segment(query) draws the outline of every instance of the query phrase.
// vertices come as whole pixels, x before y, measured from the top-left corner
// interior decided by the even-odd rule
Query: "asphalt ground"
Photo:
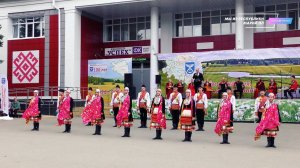
[[[32,123],[25,125],[24,119],[15,119],[11,121],[6,121],[0,120],[0,168],[128,168],[207,168],[221,167],[230,168],[280,168],[284,167],[289,168],[299,168],[300,146],[300,124],[282,124],[275,142],[276,148],[265,148],[267,138],[263,136],[260,140],[254,142],[254,132],[256,124],[250,123],[234,123],[234,133],[229,136],[230,145],[223,145],[219,144],[222,138],[213,133],[215,122],[205,122],[205,132],[198,132],[194,131],[192,137],[193,142],[184,142],[180,141],[184,138],[184,132],[180,130],[170,130],[172,122],[168,121],[168,128],[162,132],[163,140],[151,140],[155,135],[155,130],[139,128],[139,121],[135,120],[134,125],[131,130],[131,138],[122,138],[123,132],[123,128],[113,128],[113,118],[107,118],[102,128],[102,136],[93,136],[94,131],[94,127],[82,125],[80,118],[73,118],[72,131],[70,134],[62,133],[64,127],[55,126],[57,120],[53,117],[43,117],[40,126],[40,132],[31,131]]]

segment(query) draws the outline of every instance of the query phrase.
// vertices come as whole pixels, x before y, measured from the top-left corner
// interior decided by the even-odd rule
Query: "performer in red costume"
[[[183,142],[191,142],[192,131],[195,129],[195,112],[196,108],[195,107],[195,103],[192,96],[191,97],[191,92],[188,88],[186,91],[186,97],[182,102],[181,106],[180,119],[180,129],[185,131],[185,140],[184,138]]]
[[[194,96],[195,94],[195,90],[194,81],[192,78],[191,81],[188,85],[188,89],[191,90],[191,96]]]
[[[203,86],[203,90],[205,94],[206,94],[208,99],[211,99],[212,97],[212,93],[213,91],[211,82],[210,82],[207,80],[206,80]]]
[[[30,120],[33,120],[33,127],[32,131],[39,131],[39,122],[41,119],[41,111],[40,113],[41,105],[41,100],[38,95],[38,91],[36,89],[34,92],[34,96],[31,100],[28,107],[23,114],[22,117],[23,118],[26,120],[26,124],[28,124]]]
[[[168,83],[166,83],[166,98],[168,99],[170,95],[173,91],[173,83],[171,79],[170,78]]]
[[[96,94],[88,105],[85,107],[81,116],[84,124],[90,123],[93,125],[95,125],[95,133],[92,135],[101,135],[101,127],[105,119],[104,108],[104,102],[99,89],[96,89]]]
[[[88,89],[88,95],[86,97],[85,107],[86,107],[91,103],[94,98],[93,91],[92,93],[93,89],[90,87]],[[90,126],[91,124],[91,122],[88,122],[87,124],[86,122],[86,126]]]
[[[218,111],[218,119],[216,125],[215,130],[214,130],[216,134],[224,136],[223,137],[223,142],[222,140],[221,144],[230,144],[228,141],[229,132],[230,133],[232,133],[233,129],[231,122],[234,122],[231,120],[232,106],[232,105],[229,99],[228,100],[228,95],[225,91],[222,95],[222,99],[219,106]]]
[[[116,117],[117,121],[117,125],[120,129],[121,126],[124,126],[124,135],[121,137],[130,137],[130,128],[133,124],[133,120],[131,108],[132,108],[132,101],[129,95],[129,88],[125,86],[124,93],[120,99],[121,102],[120,109],[117,116]]]
[[[261,136],[262,135],[266,135],[268,143],[266,147],[276,147],[274,144],[275,138],[279,130],[279,126],[281,121],[281,119],[278,106],[275,102],[275,95],[272,93],[270,93],[269,96],[269,103],[270,103],[266,111],[263,116],[261,121],[257,127],[256,128],[255,140],[258,140]]]
[[[268,103],[268,99],[265,95],[265,91],[260,91],[260,96],[256,98],[255,103],[255,114],[258,118],[257,122],[258,124],[261,120],[263,113],[265,112],[269,102]]]
[[[61,89],[58,91],[60,92],[60,96],[59,103],[57,119],[58,121],[58,126],[65,124],[65,131],[62,133],[70,133],[71,131],[71,125],[72,121],[71,120],[73,117],[73,100],[70,95],[70,90],[65,91],[65,96],[63,95],[64,91],[65,90]]]
[[[254,98],[257,98],[259,95],[260,91],[265,91],[266,89],[265,90],[265,85],[261,78],[258,78],[258,81],[257,81],[254,93]]]
[[[123,94],[120,89],[120,86],[118,85],[117,84],[115,90],[112,94],[112,96],[110,104],[113,110],[114,115],[115,125],[112,127],[117,127],[117,124],[116,117],[119,111],[120,105],[120,97],[124,96],[123,95]]]
[[[184,90],[184,85],[182,80],[179,80],[177,84],[178,92],[182,94],[183,94]]]
[[[141,92],[138,93],[137,102],[137,110],[139,111],[141,122],[141,126],[137,128],[147,128],[147,112],[149,112],[150,104],[151,102],[150,98],[150,94],[146,91],[146,87],[147,86],[143,85],[141,87]]]
[[[161,90],[159,89],[157,89],[155,97],[153,98],[150,110],[151,118],[150,129],[153,128],[157,129],[156,130],[156,137],[152,139],[155,140],[162,140],[161,136],[162,132],[162,129],[166,129],[166,125],[165,110],[165,100],[161,94]]]
[[[287,93],[288,93],[292,100],[293,98],[293,94],[291,93],[297,91],[298,87],[298,83],[294,75],[292,75],[291,78],[291,83],[289,89],[284,90],[284,95],[286,99],[288,98]]]
[[[277,84],[274,79],[271,79],[269,84],[268,93],[273,93],[275,96],[276,98],[277,90]]]

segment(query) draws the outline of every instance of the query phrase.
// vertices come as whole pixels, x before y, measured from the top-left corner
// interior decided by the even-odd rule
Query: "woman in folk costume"
[[[231,102],[232,106],[232,110],[230,118],[230,120],[233,121],[233,115],[236,110],[236,99],[234,95],[233,96],[232,91],[230,87],[228,87],[227,90],[228,97],[227,97],[230,102]],[[233,126],[233,122],[231,122],[230,125],[232,128]]]
[[[96,89],[96,94],[88,105],[85,107],[81,116],[84,124],[88,124],[89,122],[93,125],[95,125],[95,133],[92,135],[101,135],[101,126],[103,123],[105,119],[104,108],[104,102],[102,96],[101,98],[100,90],[98,89]]]
[[[186,141],[191,142],[192,131],[195,129],[195,112],[196,108],[195,107],[195,103],[192,96],[191,97],[191,92],[188,88],[186,91],[186,97],[182,102],[181,106],[180,119],[180,129],[185,131],[185,139],[182,141],[184,142]]]
[[[57,119],[58,123],[58,126],[65,124],[65,131],[62,133],[70,133],[71,131],[71,120],[73,117],[72,109],[73,107],[73,100],[70,96],[70,90],[67,90],[64,97],[64,90],[62,89],[59,90],[60,94],[59,103]]]
[[[165,110],[165,100],[161,94],[161,89],[158,89],[157,88],[155,97],[153,98],[150,110],[151,118],[150,129],[153,128],[157,129],[156,130],[156,137],[152,139],[154,140],[162,140],[161,136],[162,132],[162,129],[166,129],[166,125]]]
[[[23,114],[22,117],[23,118],[26,120],[26,124],[28,124],[30,120],[33,120],[33,127],[32,131],[39,131],[39,122],[41,119],[41,111],[40,113],[41,105],[41,100],[38,95],[38,91],[36,89],[34,92],[34,96],[31,100],[28,107]]]
[[[170,95],[173,91],[173,86],[174,86],[172,81],[170,78],[168,83],[166,83],[166,97],[167,99],[171,96]]]
[[[262,119],[258,126],[256,128],[255,140],[258,140],[261,136],[262,135],[266,135],[268,143],[266,147],[276,147],[274,144],[275,138],[277,134],[277,131],[279,131],[279,127],[281,120],[278,104],[275,103],[275,95],[274,93],[270,93],[269,96],[269,104],[265,113],[263,113]]]
[[[90,86],[88,89],[88,95],[86,96],[85,107],[87,107],[90,103],[91,105],[92,100],[93,100],[95,95],[93,95],[93,90]],[[91,124],[91,122],[89,122],[85,125],[88,126],[92,125]]]
[[[222,140],[221,144],[230,144],[228,141],[228,137],[229,133],[232,133],[233,129],[233,127],[231,123],[233,122],[231,119],[232,108],[232,104],[228,98],[228,95],[225,91],[222,95],[222,99],[218,108],[218,118],[214,132],[215,131],[220,137],[222,134],[223,138],[223,142]]]
[[[91,104],[94,99],[95,99],[95,95],[92,94],[93,89],[90,87],[88,90],[88,95],[86,97],[85,107],[81,115],[83,122],[86,126],[87,126],[91,125],[91,121],[92,115],[90,108],[91,110]]]
[[[120,99],[121,103],[120,105],[120,109],[116,118],[117,120],[117,125],[120,129],[121,126],[124,126],[124,135],[121,137],[130,137],[130,128],[133,124],[133,120],[131,108],[132,108],[132,101],[129,95],[129,88],[125,86],[124,93]]]

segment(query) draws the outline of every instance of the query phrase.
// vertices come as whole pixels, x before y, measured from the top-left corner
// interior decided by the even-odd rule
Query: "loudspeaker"
[[[135,99],[137,99],[136,88],[137,87],[132,86],[130,87],[129,88],[129,93],[130,97],[134,100]]]
[[[156,84],[161,84],[161,75],[156,75],[155,82],[156,80]]]
[[[124,76],[124,83],[125,87],[129,87],[133,85],[133,77],[132,73],[125,73]]]

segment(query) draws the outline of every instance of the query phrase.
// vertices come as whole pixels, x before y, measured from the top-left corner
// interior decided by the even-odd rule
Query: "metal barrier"
[[[34,89],[39,91],[39,95],[44,99],[51,99],[49,100],[57,99],[57,94],[59,89],[63,89],[67,90],[68,88],[71,92],[71,94],[74,99],[80,99],[83,97],[80,95],[87,95],[88,91],[88,87],[61,87],[58,89],[57,87],[28,87],[24,88],[10,88],[9,90],[9,94],[10,98],[15,97],[19,97],[29,99],[32,97]]]
[[[42,101],[42,105],[41,110],[43,115],[56,115],[57,103],[57,98],[58,90],[60,90],[56,87],[28,87],[26,88],[11,88],[9,91],[10,101],[12,101],[16,97],[20,103],[20,112],[24,111],[27,107],[29,102],[33,95],[33,90],[38,90],[39,92],[39,96],[41,97]],[[88,87],[59,87],[66,90],[69,89],[71,92],[72,97],[74,100],[74,111],[79,113],[78,108],[80,108],[84,107],[85,99],[85,95],[89,94],[88,93]]]

